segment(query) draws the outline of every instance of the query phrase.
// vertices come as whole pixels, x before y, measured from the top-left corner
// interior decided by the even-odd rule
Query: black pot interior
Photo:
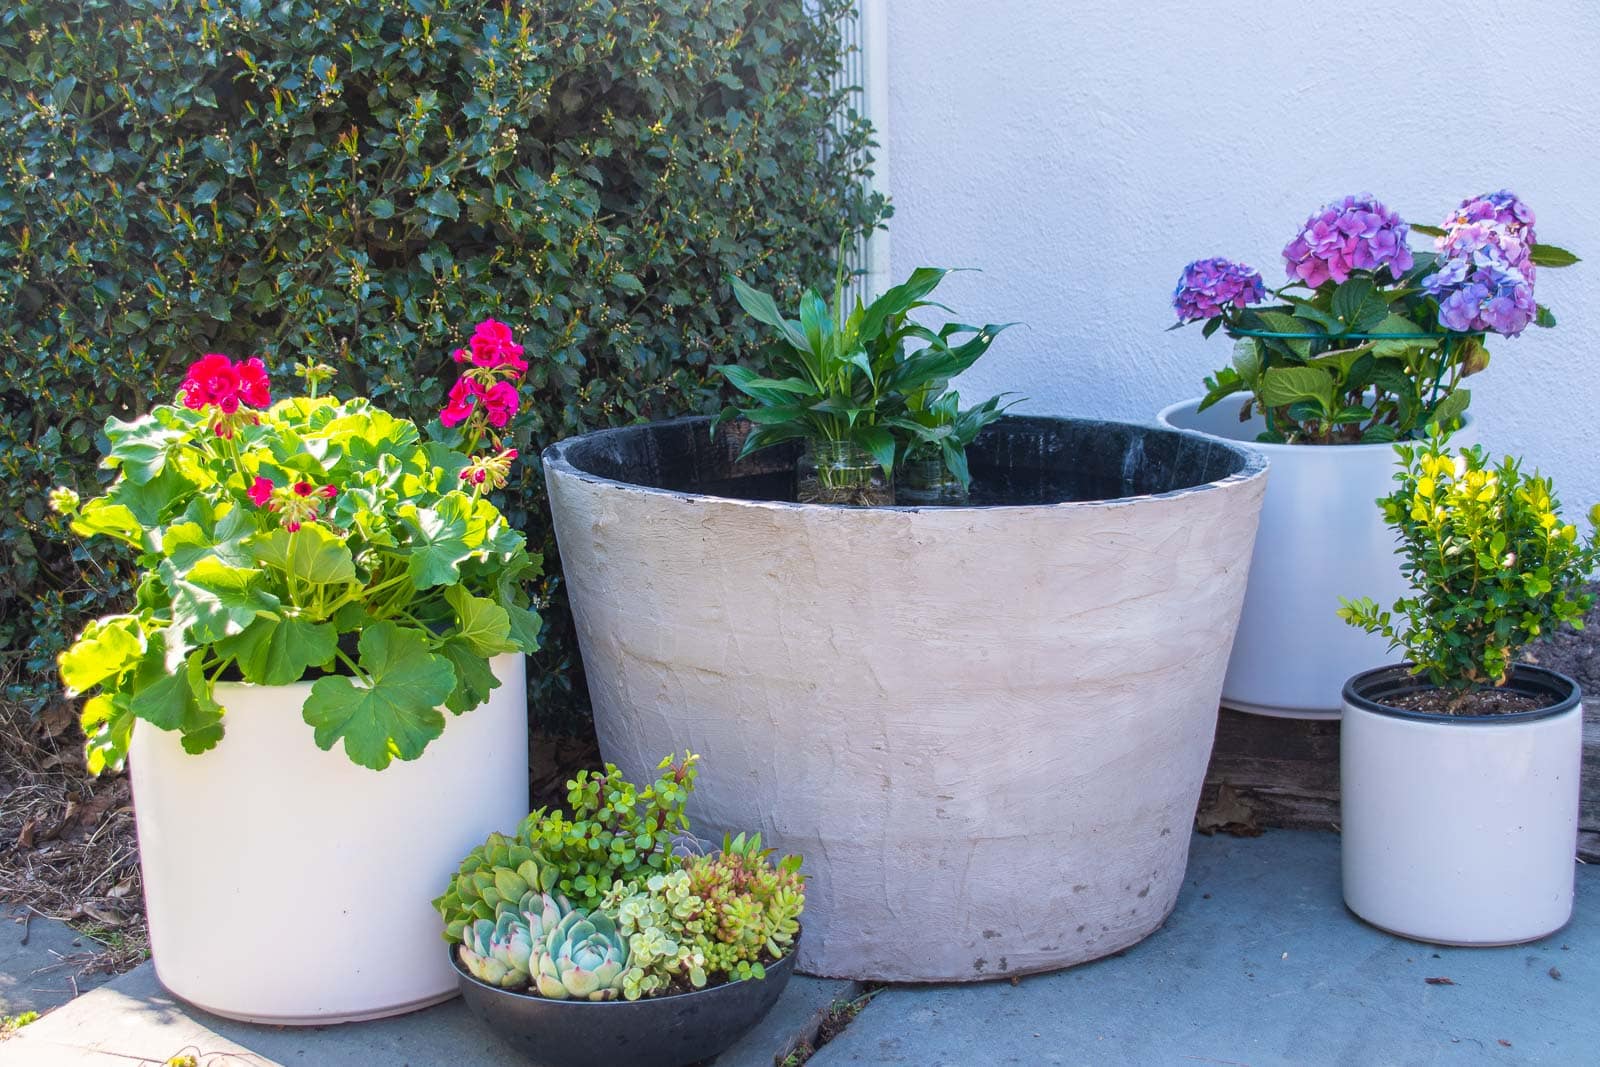
[[[1008,416],[986,428],[967,452],[973,478],[970,506],[1034,505],[1111,500],[1181,491],[1261,469],[1264,462],[1256,453],[1210,438],[1160,427],[1095,420]],[[748,426],[730,423],[711,436],[707,419],[676,420],[596,432],[558,444],[546,453],[547,462],[565,462],[580,472],[613,481],[664,490],[754,500],[794,501],[796,497],[796,464],[802,446],[797,442],[781,443],[736,461]]]
[[[1542,706],[1531,710],[1489,715],[1451,715],[1394,707],[1392,702],[1404,696],[1436,688],[1423,677],[1411,674],[1410,664],[1397,664],[1365,672],[1349,680],[1344,687],[1344,700],[1361,710],[1392,717],[1443,724],[1490,725],[1539,719],[1566,713],[1579,703],[1582,694],[1576,682],[1566,676],[1547,669],[1526,664],[1515,665],[1503,690],[1538,700]]]

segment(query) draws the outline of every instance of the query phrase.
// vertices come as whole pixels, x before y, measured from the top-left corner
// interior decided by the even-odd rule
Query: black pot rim
[[[1240,466],[1235,472],[1214,480],[1162,492],[1047,504],[997,504],[975,505],[930,510],[921,505],[876,505],[864,507],[767,499],[748,499],[684,490],[668,489],[597,475],[578,466],[569,456],[573,449],[603,436],[637,432],[648,427],[673,427],[694,424],[710,426],[711,417],[692,415],[597,430],[561,439],[546,447],[540,455],[541,468],[582,482],[691,502],[712,502],[748,507],[788,509],[834,509],[853,512],[914,512],[924,514],[958,514],[985,511],[1099,508],[1180,498],[1193,493],[1223,488],[1266,477],[1269,461],[1265,454],[1249,445],[1199,431],[1164,424],[1073,416],[1003,416],[999,422],[1027,419],[1105,425],[1156,431],[1188,438],[1199,438],[1233,452]]]
[[[459,943],[449,943],[447,948],[451,965],[459,976],[492,993],[550,1005],[573,1007],[603,1008],[620,1004],[629,1004],[681,1002],[693,998],[717,993],[730,987],[744,983],[765,981],[766,977],[743,979],[671,995],[642,997],[636,1001],[617,1000],[601,1001],[550,998],[537,994],[493,986],[475,977],[459,962]],[[800,937],[797,933],[789,953],[769,966],[770,970],[795,960]]]
[[[1557,717],[1581,706],[1582,688],[1570,677],[1544,667],[1522,663],[1513,666],[1507,688],[1531,697],[1548,696],[1555,701],[1548,706],[1525,711],[1485,715],[1460,716],[1398,708],[1381,702],[1365,694],[1381,687],[1383,696],[1438,688],[1411,673],[1413,663],[1406,662],[1368,670],[1350,678],[1343,688],[1343,698],[1348,705],[1359,710],[1388,717],[1438,725],[1467,727],[1522,723]]]

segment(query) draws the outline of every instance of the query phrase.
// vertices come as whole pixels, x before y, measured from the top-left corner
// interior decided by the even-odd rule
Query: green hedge
[[[534,363],[515,442],[525,455],[520,490],[501,503],[556,563],[536,453],[547,442],[589,428],[715,407],[709,368],[758,338],[729,296],[728,271],[792,294],[801,279],[828,275],[841,234],[871,227],[888,213],[881,197],[864,191],[871,132],[829,85],[840,61],[834,25],[847,0],[492,0],[12,0],[0,10],[0,391],[0,640],[14,680],[9,697],[41,706],[54,692],[53,657],[81,621],[130,596],[127,560],[74,544],[43,506],[51,484],[95,489],[99,426],[172,395],[187,363],[206,350],[265,357],[280,393],[295,387],[289,364],[307,354],[339,367],[338,393],[364,393],[415,418],[432,418],[454,373],[447,353],[486,315],[511,322]],[[543,591],[551,624],[530,687],[547,723],[586,703],[558,576]]]

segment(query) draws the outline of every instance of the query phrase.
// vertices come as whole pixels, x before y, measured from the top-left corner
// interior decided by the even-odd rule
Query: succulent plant
[[[536,989],[543,996],[556,999],[612,1000],[622,994],[630,959],[629,944],[618,932],[612,919],[603,912],[587,913],[573,909],[549,933],[537,960]]]
[[[447,941],[460,942],[468,925],[480,920],[497,921],[503,910],[517,911],[529,891],[549,892],[554,890],[559,872],[525,841],[495,833],[465,857],[447,889],[433,904],[445,922],[444,936]]]
[[[801,857],[791,855],[774,864],[771,849],[762,849],[760,835],[725,838],[721,854],[689,860],[684,866],[689,890],[704,902],[703,923],[706,942],[705,952],[708,969],[735,978],[764,976],[759,960],[764,953],[781,958],[791,949],[804,905],[803,877],[799,872]]]
[[[601,904],[607,914],[615,914],[618,930],[629,942],[631,961],[624,979],[623,996],[631,1000],[667,989],[677,978],[698,989],[707,983],[706,961],[703,949],[702,901],[690,892],[687,872],[682,870],[650,876],[644,887],[633,887],[618,880]]]
[[[543,892],[538,888],[531,888],[520,898],[515,910],[525,923],[536,945],[542,945],[549,934],[573,909],[566,897],[558,893]],[[507,906],[502,902],[502,910]]]
[[[507,910],[496,920],[478,919],[467,928],[458,952],[462,964],[474,977],[487,984],[505,988],[514,988],[528,984],[534,943],[528,927],[516,913]]]

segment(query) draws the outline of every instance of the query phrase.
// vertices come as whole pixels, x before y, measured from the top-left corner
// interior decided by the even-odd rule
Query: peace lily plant
[[[536,649],[540,623],[524,588],[542,564],[485,494],[505,485],[515,453],[499,437],[518,406],[517,383],[527,366],[506,325],[489,319],[454,357],[462,367],[434,440],[363,398],[340,400],[317,392],[333,369],[309,362],[298,368],[309,394],[272,401],[263,361],[208,354],[191,366],[176,399],[130,421],[109,419],[104,466],[118,472],[106,493],[82,504],[71,489],[55,489],[51,503],[81,536],[106,536],[134,547],[143,573],[131,611],[94,619],[59,660],[61,678],[71,694],[92,693],[82,712],[91,771],[122,765],[136,720],[181,733],[185,751],[203,753],[223,740],[226,717],[214,687],[225,679],[276,687],[311,679],[302,712],[320,749],[342,742],[349,759],[373,770],[418,757],[446,726],[441,706],[459,715],[481,704],[498,684],[488,658]]]

